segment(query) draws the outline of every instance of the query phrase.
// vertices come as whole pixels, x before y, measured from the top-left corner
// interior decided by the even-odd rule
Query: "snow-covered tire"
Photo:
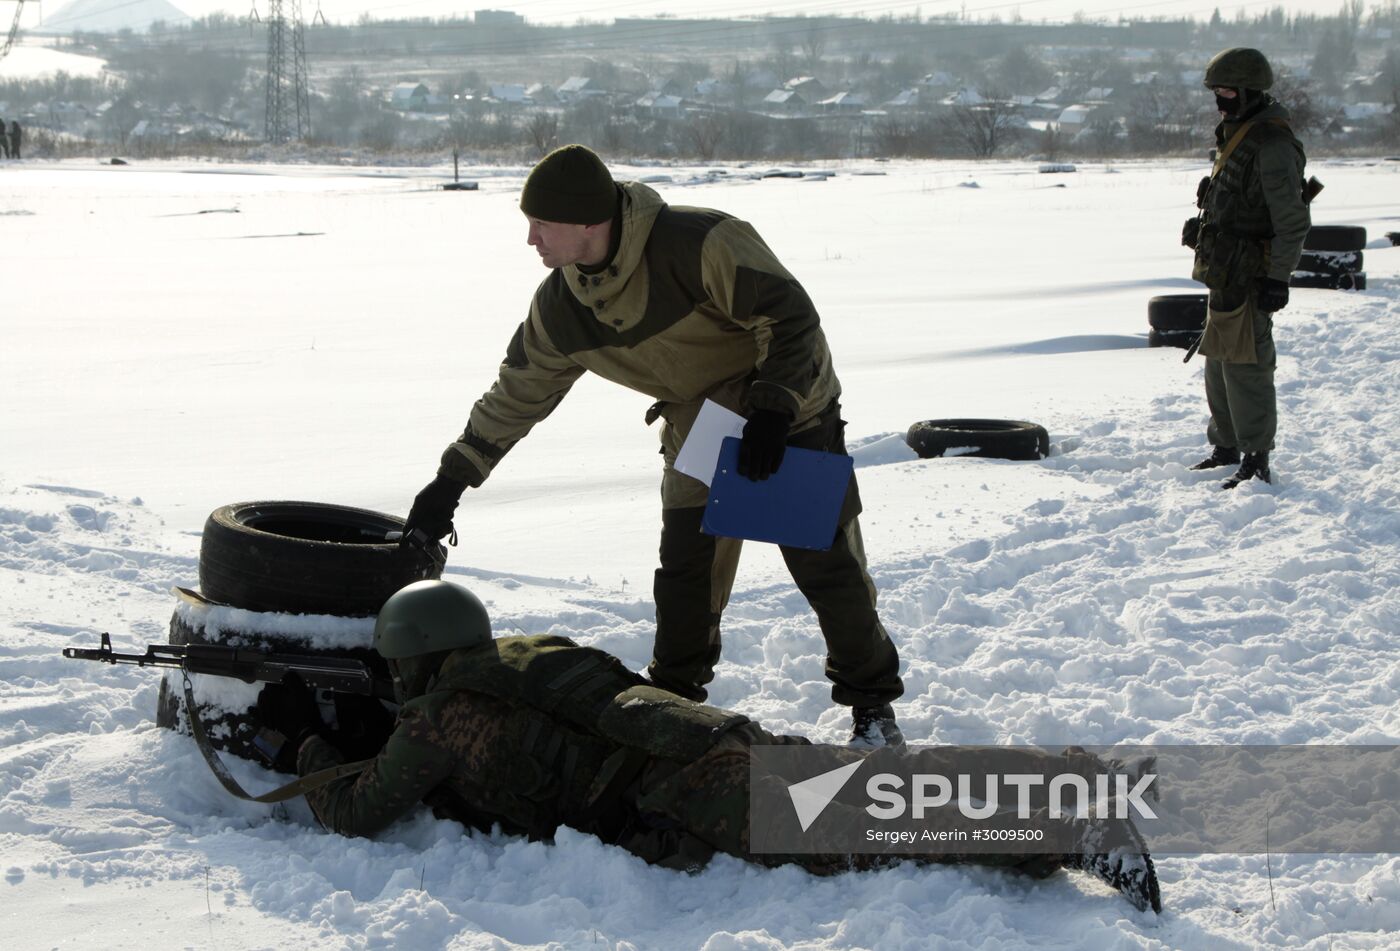
[[[1148,321],[1151,328],[1159,332],[1187,332],[1198,333],[1202,331],[1206,322],[1208,294],[1177,294],[1155,296],[1148,301]]]
[[[1362,270],[1364,263],[1364,254],[1360,251],[1351,251],[1347,252],[1303,252],[1295,268],[1295,272],[1324,273],[1356,272]]]
[[[435,545],[433,554],[385,538],[390,532],[402,532],[404,521],[393,516],[357,508],[309,502],[264,501],[229,504],[210,513],[204,528],[199,563],[200,592],[206,599],[254,611],[347,616],[374,616],[390,595],[413,581],[439,578],[445,562],[445,550]]]
[[[390,678],[385,660],[370,647],[338,649],[313,649],[301,638],[262,632],[211,630],[189,623],[178,609],[170,618],[169,643],[177,645],[204,644],[235,646],[270,653],[282,653],[358,660],[366,664],[378,679]],[[321,690],[320,698],[335,708],[333,740],[352,760],[375,755],[382,746],[392,723],[392,713],[372,698]],[[253,743],[261,727],[252,707],[241,710],[227,710],[212,704],[206,705],[198,687],[194,692],[205,731],[215,749],[266,765],[270,757]],[[177,672],[168,672],[160,683],[155,721],[158,727],[190,734],[184,711],[184,696]],[[293,751],[286,750],[272,765],[283,771],[294,772]]]
[[[1314,251],[1358,251],[1365,247],[1367,239],[1366,228],[1359,226],[1312,226],[1305,238],[1303,249]]]
[[[1293,272],[1289,282],[1291,287],[1349,290],[1366,290],[1366,272],[1358,271],[1356,272],[1325,273]]]
[[[936,419],[914,423],[906,433],[906,442],[922,458],[942,457],[951,451],[954,455],[1015,460],[1038,460],[1049,455],[1049,440],[1047,431],[1040,425],[1024,421],[989,419]]]

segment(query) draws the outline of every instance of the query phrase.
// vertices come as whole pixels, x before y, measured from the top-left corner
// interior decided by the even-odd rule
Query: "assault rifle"
[[[179,669],[184,673],[185,711],[196,743],[212,772],[228,792],[241,799],[265,803],[284,801],[341,778],[361,772],[373,761],[368,759],[332,767],[304,777],[258,797],[245,792],[218,757],[206,733],[188,675],[194,673],[236,679],[246,683],[283,684],[290,677],[299,677],[308,687],[391,701],[395,700],[391,682],[375,676],[368,666],[357,660],[290,654],[267,653],[241,648],[199,644],[181,645],[159,644],[148,645],[144,654],[126,654],[113,651],[109,633],[102,633],[98,649],[63,648],[64,658],[96,661],[116,665]],[[253,744],[275,764],[285,738],[266,728]]]
[[[395,699],[391,682],[375,676],[362,661],[305,655],[270,653],[217,645],[192,644],[188,645],[149,644],[144,654],[127,654],[114,652],[109,633],[103,633],[98,649],[63,648],[64,658],[96,661],[117,665],[179,669],[185,672],[233,678],[246,683],[282,683],[294,672],[308,687],[362,695],[390,701]]]

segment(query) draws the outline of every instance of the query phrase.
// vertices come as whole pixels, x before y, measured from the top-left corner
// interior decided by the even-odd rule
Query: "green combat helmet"
[[[401,703],[423,693],[448,652],[489,642],[492,638],[489,615],[479,599],[465,588],[441,580],[425,580],[409,584],[390,596],[379,612],[374,629],[374,649],[387,660],[394,680],[395,691]]]
[[[1273,72],[1269,62],[1262,52],[1256,49],[1236,47],[1224,50],[1213,57],[1205,68],[1204,83],[1205,87],[1225,87],[1235,89],[1267,90],[1274,84]]]

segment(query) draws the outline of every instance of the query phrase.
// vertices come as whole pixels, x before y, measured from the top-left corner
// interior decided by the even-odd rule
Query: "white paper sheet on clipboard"
[[[745,418],[707,399],[704,403],[678,455],[675,465],[677,470],[710,486],[713,478],[723,439],[730,436],[741,437],[746,422]]]

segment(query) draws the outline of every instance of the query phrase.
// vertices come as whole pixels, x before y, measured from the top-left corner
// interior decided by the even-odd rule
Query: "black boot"
[[[1210,456],[1189,468],[1193,470],[1206,470],[1231,465],[1236,465],[1240,463],[1240,453],[1238,449],[1230,447],[1215,446]]]
[[[1150,910],[1161,914],[1160,888],[1154,866],[1141,833],[1127,820],[1114,821],[1111,826],[1106,821],[1086,818],[1070,819],[1075,844],[1071,853],[1061,857],[1063,867],[1084,871],[1105,882],[1121,894],[1140,911]]]
[[[1269,467],[1269,452],[1246,453],[1238,471],[1232,477],[1222,484],[1223,489],[1232,489],[1253,478],[1257,478],[1267,483],[1272,482]]]
[[[853,723],[850,745],[862,747],[901,746],[906,742],[896,722],[892,706],[886,704],[875,707],[854,707],[852,711]]]
[[[1156,913],[1161,914],[1160,887],[1151,857],[1146,851],[1138,852],[1115,850],[1114,852],[1070,855],[1064,857],[1064,867],[1082,870],[1105,882],[1121,894],[1140,911],[1150,909]]]

